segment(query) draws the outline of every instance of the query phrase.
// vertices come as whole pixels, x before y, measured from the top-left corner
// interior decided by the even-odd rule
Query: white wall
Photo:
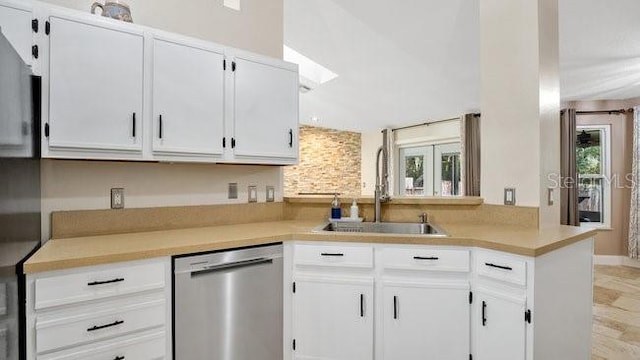
[[[540,207],[541,223],[559,223],[559,201],[553,206],[546,206],[546,175],[552,172],[559,173],[559,126],[557,122],[559,109],[558,50],[558,0],[486,0],[480,2],[481,34],[481,108],[482,114],[481,193],[488,204],[503,204],[504,187],[516,187],[517,205]]]
[[[223,6],[223,0],[124,0],[132,8],[132,16],[135,23],[223,44],[259,53],[282,59],[283,27],[283,0],[240,0],[241,6],[240,12],[228,8]],[[46,2],[82,11],[89,12],[93,0],[43,0]]]
[[[362,182],[361,195],[366,196],[373,196],[375,189],[375,165],[376,153],[379,147],[382,146],[382,142],[383,138],[380,130],[361,133],[361,176]]]
[[[42,219],[43,239],[49,239],[50,231],[50,212],[60,210],[73,210],[106,209],[110,208],[110,189],[120,187],[125,189],[125,208],[245,203],[248,199],[248,185],[256,185],[258,189],[258,202],[264,202],[266,198],[266,186],[276,186],[276,201],[282,201],[282,167],[237,165],[146,163],[97,161],[43,160],[41,168],[42,188]],[[238,182],[238,200],[227,199],[228,182]]]

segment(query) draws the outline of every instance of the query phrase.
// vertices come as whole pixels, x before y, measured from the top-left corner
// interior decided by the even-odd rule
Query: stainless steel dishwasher
[[[283,275],[282,244],[273,245],[183,257],[174,258],[174,344],[175,360],[283,360]]]

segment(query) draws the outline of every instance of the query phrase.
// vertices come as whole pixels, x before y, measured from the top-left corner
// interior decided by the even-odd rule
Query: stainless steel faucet
[[[387,129],[382,131],[383,135],[383,145],[377,150],[376,159],[376,182],[374,195],[375,199],[374,216],[374,221],[378,223],[381,222],[381,203],[390,201],[388,175],[388,161],[387,138]],[[382,177],[380,173],[380,166],[381,154],[382,156]]]
[[[428,223],[428,216],[426,212],[424,212],[418,216],[421,224],[425,224]]]

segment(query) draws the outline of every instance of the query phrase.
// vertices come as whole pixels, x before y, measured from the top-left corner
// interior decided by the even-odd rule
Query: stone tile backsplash
[[[361,171],[361,134],[356,132],[342,131],[337,130],[303,125],[300,129],[300,160],[298,165],[284,167],[284,195],[291,196],[301,193],[332,193],[337,192],[347,196],[360,197]]]

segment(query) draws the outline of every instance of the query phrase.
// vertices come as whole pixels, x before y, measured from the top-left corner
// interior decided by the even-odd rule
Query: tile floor
[[[640,268],[636,268],[621,266],[610,266],[596,265],[594,283],[594,314],[592,352],[592,360],[608,359],[613,360],[640,360]]]

